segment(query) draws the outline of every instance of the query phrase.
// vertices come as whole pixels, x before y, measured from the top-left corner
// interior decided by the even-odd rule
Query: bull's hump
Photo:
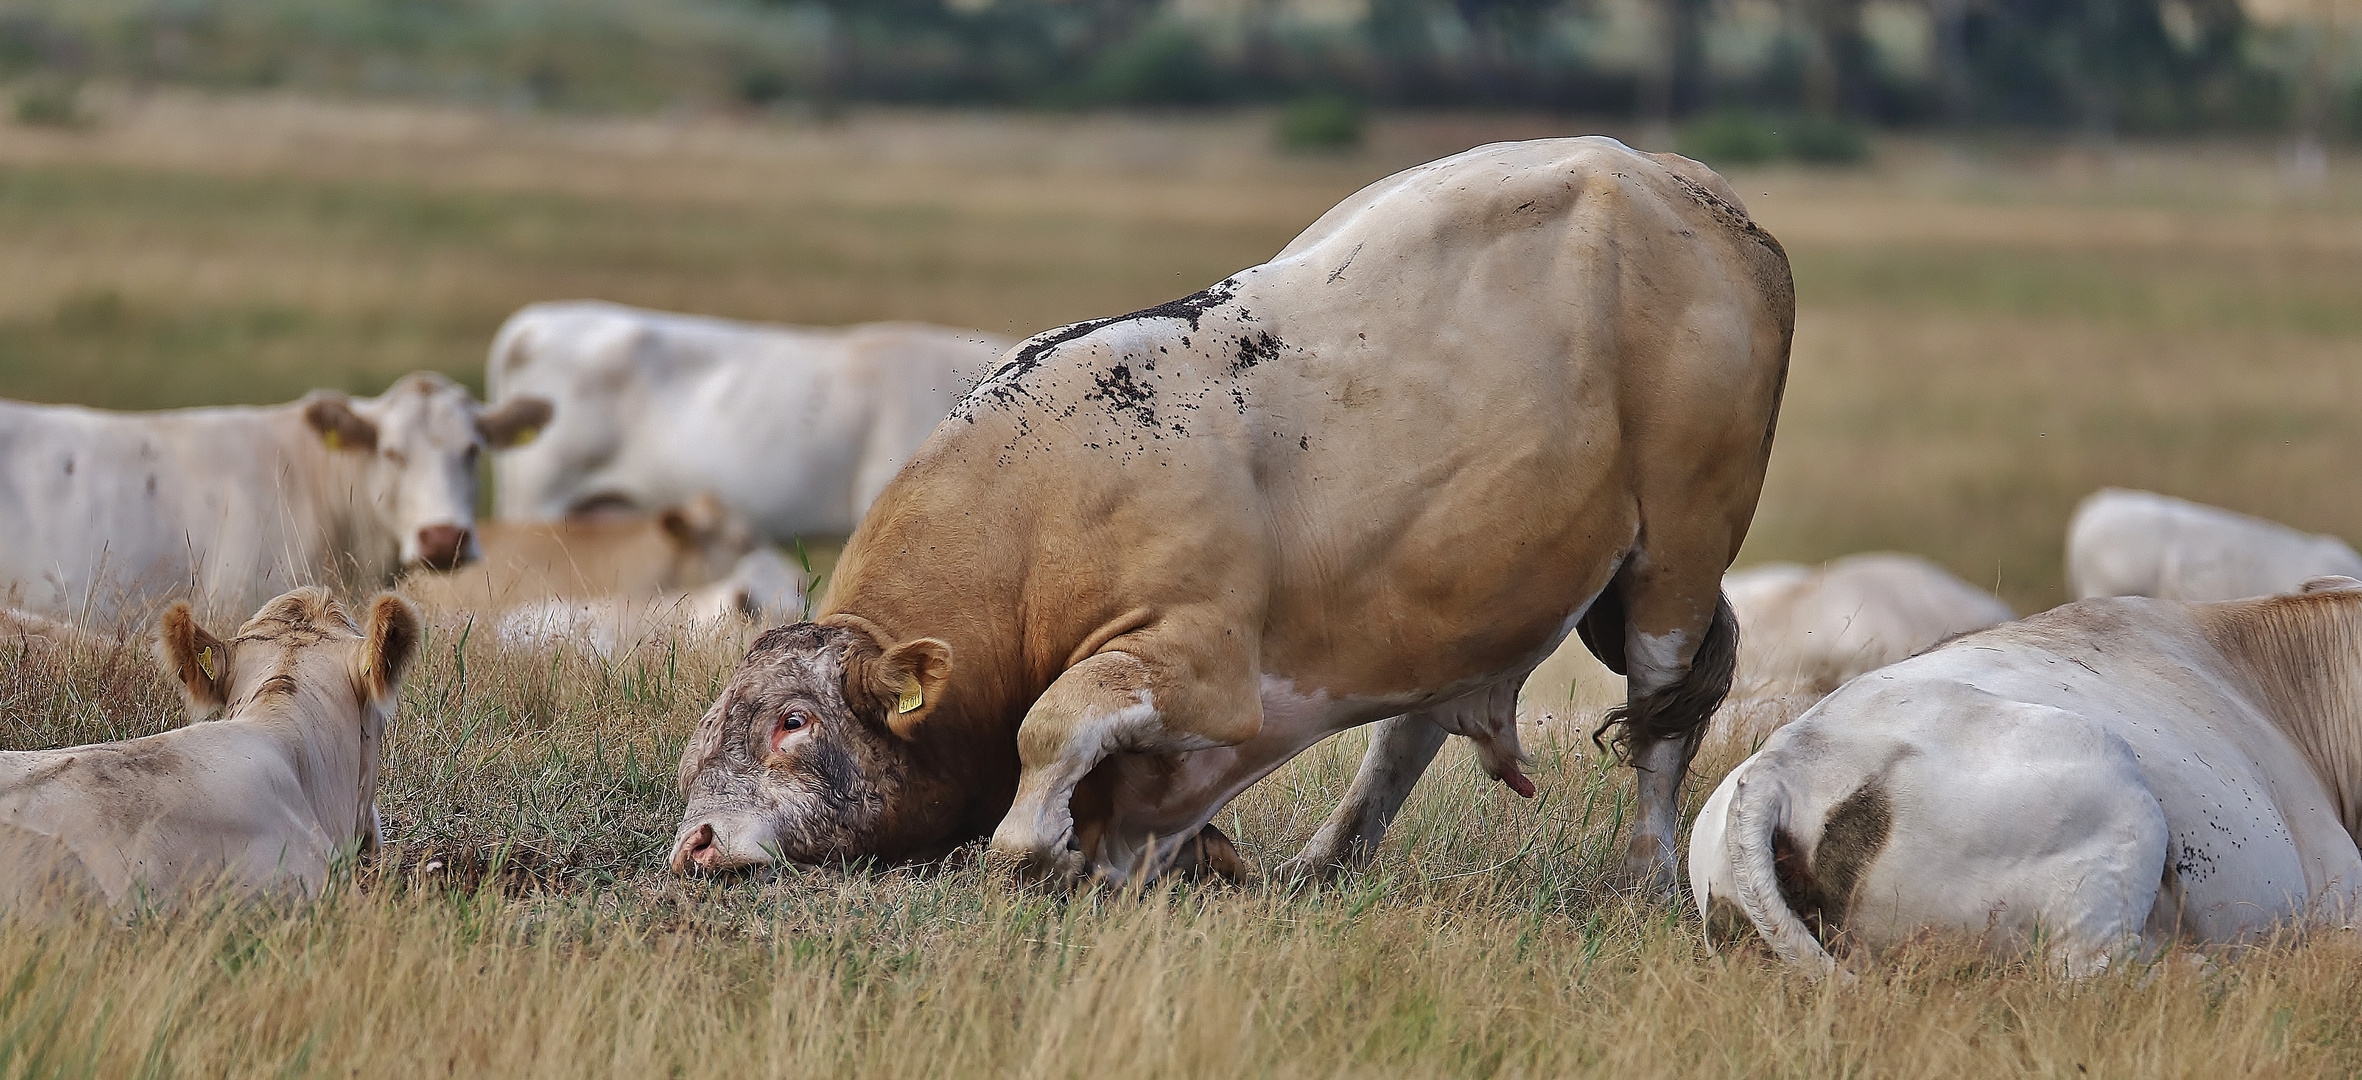
[[[951,419],[971,425],[996,416],[997,455],[1005,465],[1053,449],[1110,456],[1125,462],[1156,453],[1160,445],[1238,430],[1242,425],[1220,417],[1246,417],[1254,407],[1253,374],[1298,352],[1244,302],[1246,273],[1191,296],[1116,318],[1089,321],[1050,331],[1026,342],[952,410]]]

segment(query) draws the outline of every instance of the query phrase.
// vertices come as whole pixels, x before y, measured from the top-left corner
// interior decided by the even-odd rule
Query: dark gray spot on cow
[[[1235,378],[1265,362],[1277,358],[1281,345],[1280,341],[1268,331],[1240,338],[1235,357],[1228,367],[1228,373]]]
[[[1145,429],[1155,430],[1158,426],[1155,408],[1155,388],[1153,384],[1137,380],[1127,365],[1117,364],[1093,376],[1093,390],[1085,395],[1086,400],[1103,402],[1111,417],[1132,420]]]
[[[1340,280],[1362,249],[1363,244],[1357,244],[1342,263],[1327,275],[1326,283],[1333,284]]]
[[[1826,945],[1841,934],[1862,876],[1886,845],[1891,827],[1891,807],[1886,793],[1873,782],[1865,784],[1834,806],[1827,819],[1818,843],[1807,851],[1787,829],[1776,830],[1773,839],[1775,875],[1782,898]]]
[[[951,410],[951,416],[973,423],[978,407],[1006,407],[1029,395],[1020,383],[1056,348],[1111,325],[1151,319],[1172,319],[1185,322],[1192,331],[1197,329],[1205,312],[1230,301],[1237,289],[1236,281],[1226,280],[1189,296],[1120,316],[1080,322],[1040,334],[1022,344],[1012,356],[983,380]]]

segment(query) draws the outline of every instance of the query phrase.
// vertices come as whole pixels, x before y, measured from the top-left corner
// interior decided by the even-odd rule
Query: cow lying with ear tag
[[[217,885],[234,899],[318,893],[334,859],[381,843],[376,806],[381,743],[420,640],[419,619],[407,601],[387,593],[370,602],[365,627],[357,626],[324,589],[303,587],[265,605],[226,643],[196,624],[185,603],[166,610],[157,643],[157,660],[181,687],[192,721],[220,708],[223,717],[141,738],[53,750],[0,753],[0,907],[22,907],[49,901],[176,904]]]

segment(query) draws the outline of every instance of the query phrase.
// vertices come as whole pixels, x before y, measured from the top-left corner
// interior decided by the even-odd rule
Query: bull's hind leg
[[[1102,844],[1101,850],[1125,850],[1154,865],[1092,865],[1077,845],[1073,804],[1077,786],[1110,754],[1171,755],[1237,744],[1261,730],[1260,703],[1239,636],[1218,631],[1211,636],[1149,631],[1121,638],[1063,673],[1028,711],[1017,735],[1022,770],[1014,803],[992,836],[991,851],[1019,859],[1032,872],[1072,878],[1091,873],[1120,883],[1139,871],[1154,875],[1190,837],[1157,838],[1155,845]]]
[[[1724,559],[1655,560],[1636,556],[1594,604],[1579,627],[1585,644],[1609,667],[1627,676],[1627,702],[1611,710],[1600,728],[1621,758],[1635,768],[1638,778],[1637,813],[1617,878],[1625,887],[1667,894],[1675,887],[1675,842],[1681,786],[1703,733],[1730,688],[1735,669],[1738,633],[1735,617],[1718,590]]]
[[[1325,876],[1366,866],[1409,793],[1449,734],[1463,735],[1475,743],[1482,768],[1528,798],[1535,790],[1520,768],[1525,759],[1516,729],[1515,702],[1526,673],[1521,673],[1439,704],[1380,722],[1347,796],[1299,855],[1274,871],[1285,880]]]
[[[1404,714],[1377,723],[1367,752],[1344,799],[1296,857],[1280,865],[1273,873],[1282,880],[1319,879],[1366,865],[1410,792],[1449,734],[1429,720],[1423,711]]]

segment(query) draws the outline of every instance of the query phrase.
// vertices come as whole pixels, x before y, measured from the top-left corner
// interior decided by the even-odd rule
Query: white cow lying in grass
[[[1723,588],[1741,627],[1738,673],[1731,696],[1715,722],[1711,737],[1749,747],[1850,679],[1921,652],[1951,637],[2010,621],[2016,614],[1999,599],[1963,581],[1927,559],[1895,552],[1847,556],[1813,568],[1787,563],[1765,564],[1725,575]]]
[[[304,587],[269,602],[226,643],[196,625],[185,603],[165,612],[157,651],[160,664],[181,684],[192,719],[225,707],[224,717],[132,740],[44,751],[0,752],[0,907],[20,907],[49,901],[152,902],[171,905],[218,884],[232,897],[315,894],[324,884],[333,859],[380,843],[376,806],[381,742],[397,705],[399,683],[417,649],[420,622],[408,603],[388,593],[371,602],[365,631],[322,589]]]
[[[653,514],[609,514],[549,521],[490,521],[481,527],[484,556],[478,563],[447,574],[413,578],[404,591],[428,611],[499,611],[527,601],[553,598],[581,599],[614,596],[647,597],[705,586],[727,577],[760,542],[750,524],[708,492]]]
[[[2304,533],[2274,522],[2151,492],[2107,488],[2086,498],[2077,509],[2069,529],[2067,557],[2071,591],[2079,598],[2130,595],[2192,601],[2224,600],[2291,592],[2309,578],[2331,575],[2362,576],[2362,555],[2336,537]]]
[[[982,373],[1014,343],[991,335],[918,324],[885,323],[826,329],[760,325],[587,301],[536,303],[514,313],[497,334],[487,365],[488,392],[496,403],[535,394],[557,405],[557,419],[539,445],[496,462],[496,517],[515,520],[551,519],[618,502],[648,512],[711,490],[773,540],[849,534],[871,501]]]
[[[1763,565],[1725,575],[1724,590],[1741,625],[1740,688],[1824,695],[1859,674],[1902,660],[1949,638],[2011,620],[2016,614],[1997,598],[1957,578],[1926,558],[1897,553],[1869,553],[1840,558],[1816,568],[1784,563]]]
[[[2340,577],[2308,583],[2306,595],[2204,604],[2132,598],[2088,600],[1969,637],[1848,683],[1733,771],[1707,801],[1692,836],[1692,892],[1713,931],[1752,926],[1781,958],[1814,971],[1830,970],[1836,941],[1883,948],[1931,928],[1978,935],[1998,954],[2044,944],[2054,965],[2081,974],[2179,943],[2242,943],[2279,924],[2346,917],[2362,883],[2362,857],[2354,835],[2362,810],[2362,582]]]
[[[801,618],[805,601],[804,575],[774,549],[763,546],[743,557],[728,578],[694,590],[647,597],[609,597],[585,600],[552,598],[521,605],[502,614],[495,625],[497,641],[512,649],[551,648],[565,643],[585,647],[601,658],[612,659],[641,644],[683,635],[735,633]]]
[[[209,616],[238,616],[299,583],[330,582],[356,591],[386,584],[403,567],[449,570],[479,555],[473,532],[480,452],[526,442],[551,416],[545,399],[521,395],[489,411],[442,375],[414,374],[373,400],[321,393],[285,405],[124,413],[0,400],[0,602],[109,629],[172,596],[191,598]]]

